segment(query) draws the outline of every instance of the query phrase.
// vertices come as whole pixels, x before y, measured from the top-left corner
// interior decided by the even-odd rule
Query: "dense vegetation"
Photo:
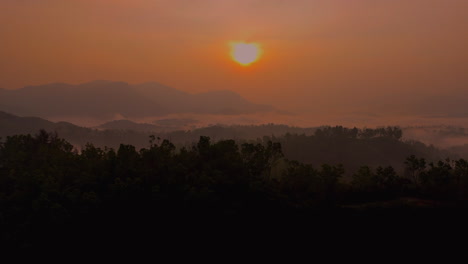
[[[68,236],[71,230],[81,234],[83,226],[95,226],[99,223],[108,228],[155,226],[155,221],[170,223],[178,219],[214,219],[225,217],[281,217],[307,216],[330,210],[368,211],[374,208],[460,208],[468,204],[468,162],[464,160],[443,160],[433,163],[412,155],[401,161],[407,170],[399,175],[392,166],[363,166],[352,172],[349,180],[344,178],[346,167],[340,164],[324,164],[317,166],[285,159],[281,144],[268,140],[263,142],[238,144],[233,140],[221,140],[213,144],[208,137],[200,137],[199,141],[190,148],[177,149],[170,141],[151,137],[147,148],[137,150],[134,146],[121,144],[118,149],[98,148],[90,144],[80,151],[56,135],[42,131],[35,136],[27,135],[10,136],[0,143],[0,220],[2,241],[10,245],[33,246],[52,234]],[[392,129],[359,131],[339,128],[330,128],[317,132],[331,138],[335,134],[364,139],[393,138],[395,144],[401,136],[400,132]]]
[[[285,158],[311,164],[318,167],[325,163],[330,164],[343,164],[346,169],[346,176],[349,176],[361,166],[391,166],[399,173],[403,173],[404,167],[403,160],[412,154],[430,161],[435,161],[449,157],[453,159],[468,158],[463,148],[456,149],[452,148],[450,153],[415,141],[406,140],[406,131],[396,127],[391,127],[372,129],[345,128],[340,126],[332,127],[304,128],[273,124],[242,126],[222,126],[218,125],[189,130],[183,130],[163,132],[138,131],[138,127],[146,125],[129,122],[132,130],[125,129],[99,130],[80,127],[64,122],[54,123],[38,118],[19,117],[0,112],[0,137],[22,134],[34,134],[41,129],[48,131],[55,131],[77,149],[85,148],[87,143],[91,143],[96,147],[103,148],[107,147],[118,149],[121,144],[133,145],[137,149],[148,147],[148,136],[153,135],[168,140],[179,149],[183,147],[190,149],[194,142],[198,141],[201,136],[209,136],[212,142],[223,140],[235,140],[240,146],[244,143],[262,143],[270,141],[281,143],[282,148]]]
[[[404,167],[402,162],[407,156],[414,155],[429,160],[434,161],[447,156],[443,152],[431,146],[427,146],[417,141],[402,141],[402,129],[395,127],[391,127],[372,129],[347,128],[340,126],[334,127],[324,127],[317,129],[313,135],[295,134],[287,134],[281,137],[271,137],[267,139],[279,142],[282,146],[285,157],[292,160],[297,160],[304,163],[311,164],[316,167],[326,164],[341,164],[347,169],[346,176],[350,176],[362,166],[369,166],[373,167],[384,166],[392,166],[398,173],[403,173]]]

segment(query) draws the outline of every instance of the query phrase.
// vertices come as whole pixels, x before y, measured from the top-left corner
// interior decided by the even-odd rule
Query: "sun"
[[[260,45],[256,43],[235,42],[231,42],[233,43],[230,43],[231,47],[231,55],[232,59],[238,63],[243,66],[247,66],[257,61],[260,57],[262,53],[262,51]]]

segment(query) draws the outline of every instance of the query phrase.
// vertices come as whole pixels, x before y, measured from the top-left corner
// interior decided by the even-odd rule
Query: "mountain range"
[[[15,115],[0,111],[0,138],[20,134],[36,134],[42,129],[51,132],[56,132],[61,135],[78,134],[85,134],[92,131],[91,129],[78,126],[68,122],[53,122],[37,117],[20,117]]]
[[[143,123],[139,123],[128,120],[116,120],[102,124],[93,128],[82,127],[68,122],[54,122],[38,117],[23,117],[0,111],[0,144],[6,137],[16,135],[25,134],[29,134],[33,135],[38,134],[41,129],[54,133],[70,142],[79,149],[88,143],[92,143],[100,147],[109,147],[118,148],[120,144],[132,144],[138,148],[147,147],[150,135],[155,135],[162,138],[170,140],[177,144],[196,142],[200,136],[210,136],[213,140],[224,139],[253,139],[260,138],[266,135],[283,135],[287,133],[308,134],[312,134],[316,128],[303,128],[272,124],[253,126],[255,125],[241,126],[223,126],[219,125],[187,130],[180,128],[197,121],[188,119],[168,119],[160,120],[154,124]]]
[[[20,115],[32,116],[38,116],[46,118],[57,117],[87,117],[109,119],[117,116],[121,118],[139,118],[181,113],[212,114],[231,115],[275,111],[272,106],[255,104],[245,99],[235,92],[224,90],[193,94],[178,90],[155,82],[133,85],[123,82],[101,81],[95,81],[77,85],[58,83],[36,86],[29,86],[19,89],[12,90],[0,89],[0,110]]]

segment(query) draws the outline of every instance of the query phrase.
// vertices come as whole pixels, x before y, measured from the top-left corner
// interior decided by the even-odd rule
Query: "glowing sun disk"
[[[261,50],[259,45],[255,43],[248,43],[239,42],[235,43],[231,43],[231,56],[233,60],[244,66],[250,65],[258,60],[261,54]]]

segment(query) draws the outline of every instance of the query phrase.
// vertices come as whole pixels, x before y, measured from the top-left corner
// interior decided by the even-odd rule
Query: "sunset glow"
[[[429,91],[431,98],[442,97],[462,101],[463,97],[452,95],[466,92],[468,85],[468,51],[467,17],[468,1],[458,0],[402,0],[384,1],[314,0],[266,1],[258,0],[224,1],[148,0],[0,0],[0,89],[19,89],[26,86],[59,83],[79,84],[97,80],[123,81],[132,84],[151,82],[162,83],[189,93],[197,93],[221,89],[235,91],[253,102],[268,104],[293,112],[317,114],[332,103],[334,111],[344,114],[369,111],[368,101],[379,107],[402,102],[398,98],[408,98],[408,112],[414,113],[411,100]],[[431,104],[425,104],[422,108],[439,113],[449,108],[440,106],[440,111]],[[357,94],[360,101],[352,100]],[[304,122],[313,120],[305,117]]]

